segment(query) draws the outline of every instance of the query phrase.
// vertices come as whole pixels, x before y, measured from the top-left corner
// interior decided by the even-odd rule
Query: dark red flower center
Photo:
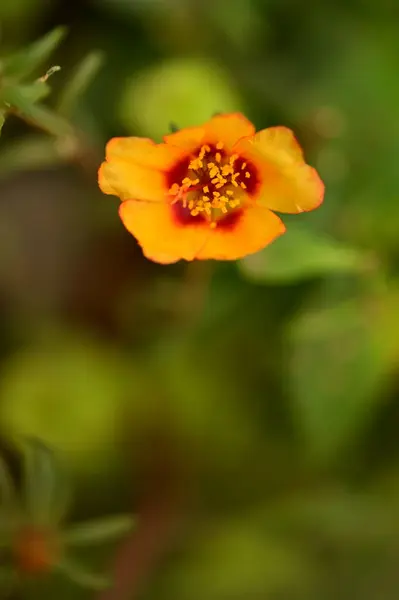
[[[238,155],[225,152],[223,144],[219,142],[215,145],[204,145],[190,157],[185,158],[174,166],[167,175],[167,183],[175,215],[179,222],[186,225],[203,222],[208,222],[211,227],[221,226],[232,227],[240,217],[244,202],[256,191],[259,181],[258,172],[253,163]]]

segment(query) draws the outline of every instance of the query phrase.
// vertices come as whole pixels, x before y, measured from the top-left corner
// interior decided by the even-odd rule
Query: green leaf
[[[287,232],[270,245],[258,253],[245,258],[238,263],[241,271],[245,277],[256,282],[275,283],[285,283],[337,273],[352,273],[366,270],[372,264],[369,258],[358,251],[324,235],[306,229],[300,226],[293,224],[287,227]]]
[[[66,136],[72,134],[72,128],[67,121],[57,115],[48,109],[39,105],[34,104],[25,86],[8,87],[2,91],[2,100],[20,112],[22,116],[28,120],[34,125],[41,128],[54,135],[59,136]]]
[[[92,573],[83,568],[72,560],[65,558],[59,563],[58,567],[59,571],[65,574],[69,579],[82,587],[93,590],[102,590],[107,588],[110,586],[111,582],[110,578],[97,574]]]
[[[84,546],[94,544],[107,542],[126,535],[134,528],[135,520],[130,515],[121,515],[97,520],[71,526],[64,534],[62,538],[65,544],[72,546]]]
[[[62,519],[65,514],[68,505],[69,493],[61,467],[54,454],[46,445],[36,438],[30,438],[25,441],[24,488],[24,495],[25,507],[31,523],[35,525],[55,525]]]
[[[48,96],[51,90],[47,83],[46,83],[40,79],[30,84],[18,86],[18,93],[28,102],[34,104]]]
[[[4,112],[1,112],[0,110],[0,134],[1,134],[3,126],[5,122],[5,116]]]
[[[77,101],[89,86],[103,63],[104,58],[101,52],[95,51],[87,55],[76,69],[72,77],[64,88],[59,99],[57,112],[64,115],[70,114]]]
[[[177,122],[181,128],[194,126],[209,119],[217,110],[221,112],[232,112],[242,109],[242,100],[228,72],[213,61],[195,58],[181,58],[166,61],[162,64],[148,69],[140,76],[135,75],[122,95],[120,108],[122,120],[126,127],[135,131],[139,128],[143,134],[154,139],[160,139],[169,129],[170,122]]]
[[[43,37],[24,49],[4,59],[2,69],[3,76],[7,77],[11,77],[15,79],[21,79],[29,76],[41,66],[51,55],[64,38],[67,32],[66,28],[62,27],[57,27]]]
[[[377,297],[370,299],[356,299],[325,306],[325,298],[332,298],[325,289],[316,302],[312,302],[290,325],[288,336],[289,359],[287,383],[293,403],[293,417],[303,438],[305,452],[316,462],[334,461],[342,455],[365,427],[379,406],[384,382],[392,367],[391,340],[388,336],[384,341],[380,331],[383,321],[379,311],[383,313],[385,304]]]

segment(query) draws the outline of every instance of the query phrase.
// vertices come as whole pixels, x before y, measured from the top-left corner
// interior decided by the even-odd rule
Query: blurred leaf
[[[169,131],[170,122],[177,122],[180,128],[198,125],[208,120],[216,112],[228,112],[242,109],[242,101],[229,78],[229,74],[216,64],[210,61],[184,58],[171,60],[151,68],[144,72],[139,77],[135,76],[131,83],[127,87],[121,101],[121,119],[131,131],[138,130],[152,138],[159,139]]]
[[[37,525],[55,525],[64,517],[68,504],[69,497],[65,480],[61,467],[54,454],[48,447],[39,440],[34,438],[30,438],[24,443],[25,455],[24,482],[24,498],[26,509],[32,524]]]
[[[1,136],[2,129],[5,122],[5,116],[4,112],[0,111],[0,134]]]
[[[32,83],[31,84],[21,85],[13,89],[18,89],[20,95],[23,96],[26,101],[34,104],[48,96],[51,90],[48,84],[43,81],[39,79]]]
[[[65,544],[69,546],[84,546],[94,544],[107,542],[124,536],[132,530],[135,522],[132,516],[122,515],[97,520],[70,526],[67,531],[63,534],[62,538]]]
[[[212,10],[207,11],[206,17],[210,20],[208,26],[216,27],[216,34],[221,36],[223,40],[229,48],[240,52],[240,59],[248,53],[254,54],[268,34],[268,23],[260,19],[259,8],[253,0],[237,0],[233,3],[229,0],[219,0],[212,5]]]
[[[294,404],[293,408],[294,416],[302,432],[307,449],[315,461],[334,460],[352,443],[370,420],[374,412],[379,406],[384,380],[392,367],[392,353],[390,335],[382,344],[380,309],[375,299],[356,299],[323,307],[324,298],[329,296],[324,292],[320,297],[321,305],[311,303],[290,326],[288,342],[290,346],[290,361],[288,367],[288,384]]]
[[[15,487],[13,482],[8,468],[3,458],[0,455],[0,505],[2,509],[9,509],[14,507],[16,498],[15,497]]]
[[[51,167],[55,165],[59,165],[63,160],[62,154],[57,151],[54,138],[43,134],[31,135],[13,140],[9,140],[0,150],[0,177],[6,177],[20,171]]]
[[[10,77],[14,79],[21,79],[29,76],[41,66],[44,62],[48,60],[51,55],[64,38],[67,32],[66,28],[62,27],[57,27],[37,41],[32,44],[28,47],[4,59],[2,66],[2,75],[6,77]]]
[[[39,78],[39,81],[43,82],[47,82],[48,79],[56,73],[60,71],[61,69],[62,68],[58,65],[53,65],[55,66],[50,67],[47,71],[43,76]]]
[[[2,565],[0,568],[0,591],[2,600],[7,600],[11,595],[17,582],[16,574],[14,570],[8,566]]]
[[[78,564],[68,559],[63,559],[58,565],[58,569],[63,573],[68,576],[69,579],[82,587],[93,590],[103,590],[110,586],[111,582],[110,579],[101,575],[92,573],[83,568]]]
[[[30,121],[32,124],[41,128],[56,136],[64,136],[72,134],[72,129],[68,122],[45,107],[34,104],[25,87],[17,86],[19,87],[8,87],[3,90],[1,96],[3,101],[19,111],[23,117]]]
[[[350,273],[363,271],[370,266],[370,259],[359,251],[325,236],[291,223],[287,228],[287,232],[263,250],[245,258],[238,263],[241,272],[248,278],[256,282],[277,283],[285,283],[337,273]]]
[[[12,356],[4,370],[1,382],[2,398],[0,405],[0,426],[7,439],[24,436],[38,437],[51,447],[61,452],[72,468],[93,475],[93,463],[110,465],[118,451],[118,436],[121,429],[126,427],[125,401],[127,389],[131,399],[141,378],[126,360],[123,353],[82,334],[58,329],[44,333],[41,341],[37,340],[22,353]]]
[[[60,97],[57,108],[57,112],[64,115],[69,115],[73,109],[76,103],[89,86],[103,64],[104,58],[103,54],[97,50],[87,55],[76,69],[72,77],[66,85],[63,90]]]
[[[167,581],[168,588],[175,590],[174,598],[189,598],[193,600],[218,600],[222,598],[291,598],[294,591],[305,592],[305,597],[312,576],[309,559],[304,552],[289,541],[270,534],[266,529],[262,531],[258,522],[254,524],[249,519],[225,521],[219,519],[210,526],[204,527],[191,555],[184,559],[177,572],[178,580]]]

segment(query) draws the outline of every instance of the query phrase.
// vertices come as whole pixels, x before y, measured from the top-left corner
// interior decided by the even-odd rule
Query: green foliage
[[[69,497],[62,476],[60,479],[60,466],[52,451],[39,440],[32,438],[24,441],[25,451],[22,498],[18,498],[6,467],[2,462],[3,475],[1,480],[3,493],[5,497],[1,508],[5,526],[1,533],[2,550],[9,563],[4,565],[3,588],[3,594],[9,586],[23,584],[23,579],[57,571],[66,575],[74,582],[86,588],[98,590],[110,585],[109,579],[92,573],[84,568],[70,556],[70,548],[83,544],[96,546],[112,538],[119,538],[132,531],[133,519],[126,515],[113,517],[68,527],[64,522]]]
[[[97,0],[72,6],[65,0],[51,8],[41,0],[0,1],[1,40],[0,83],[0,276],[0,447],[22,449],[25,460],[20,477],[19,459],[0,461],[0,496],[1,598],[22,582],[11,543],[21,523],[46,523],[61,546],[47,577],[34,579],[38,587],[31,591],[26,576],[19,594],[25,599],[87,600],[110,582],[106,567],[119,541],[135,526],[129,512],[138,510],[140,557],[130,570],[142,577],[140,592],[150,600],[251,599],[308,600],[396,600],[398,595],[399,477],[398,409],[399,329],[399,267],[397,11],[392,2],[360,0],[301,3],[252,0],[155,0],[151,1]],[[317,168],[326,185],[326,200],[316,212],[281,216],[288,231],[266,249],[235,264],[217,263],[159,266],[146,261],[117,218],[118,202],[99,193],[96,174],[107,140],[118,135],[144,135],[160,140],[174,122],[178,128],[199,124],[216,112],[243,110],[259,129],[276,124],[292,128],[304,149],[307,161]],[[76,491],[74,505],[69,504],[68,483],[54,451],[62,456]]]
[[[229,79],[228,73],[218,64],[209,60],[197,59],[175,59],[150,68],[129,83],[121,99],[121,114],[122,122],[132,131],[138,130],[142,134],[158,140],[167,133],[171,121],[177,122],[180,128],[195,125],[206,121],[214,112],[233,112],[242,108],[242,100]]]
[[[245,276],[255,282],[260,282],[282,284],[317,277],[339,274],[364,272],[370,265],[370,259],[363,253],[355,248],[348,247],[331,238],[293,223],[289,225],[287,233],[263,250],[242,260],[239,265],[241,270]]]
[[[49,78],[62,68],[58,66],[51,66],[39,78],[27,84],[26,80],[34,75],[49,59],[66,35],[67,31],[65,27],[58,27],[26,48],[2,59],[0,63],[1,80],[0,85],[0,106],[3,106],[1,127],[8,112],[13,113],[46,132],[62,139],[73,138],[76,134],[72,125],[62,116],[69,113],[80,96],[90,84],[92,79],[100,67],[102,61],[100,53],[92,52],[80,63],[73,77],[65,87],[61,96],[57,112],[39,103],[49,95],[51,90],[48,83]]]
[[[4,58],[1,65],[2,76],[7,79],[18,81],[31,76],[48,61],[51,56],[66,35],[67,31],[64,27],[58,27],[31,45],[21,51]]]

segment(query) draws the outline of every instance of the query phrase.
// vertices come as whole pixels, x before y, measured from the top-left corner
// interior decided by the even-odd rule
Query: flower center
[[[224,151],[224,146],[222,142],[218,142],[215,146],[203,145],[197,156],[174,170],[171,179],[172,184],[169,190],[170,195],[175,197],[171,203],[181,202],[184,208],[194,217],[201,215],[212,221],[211,225],[216,226],[216,221],[239,208],[248,193],[256,185],[256,172],[253,165],[249,164],[237,154],[229,154]]]

